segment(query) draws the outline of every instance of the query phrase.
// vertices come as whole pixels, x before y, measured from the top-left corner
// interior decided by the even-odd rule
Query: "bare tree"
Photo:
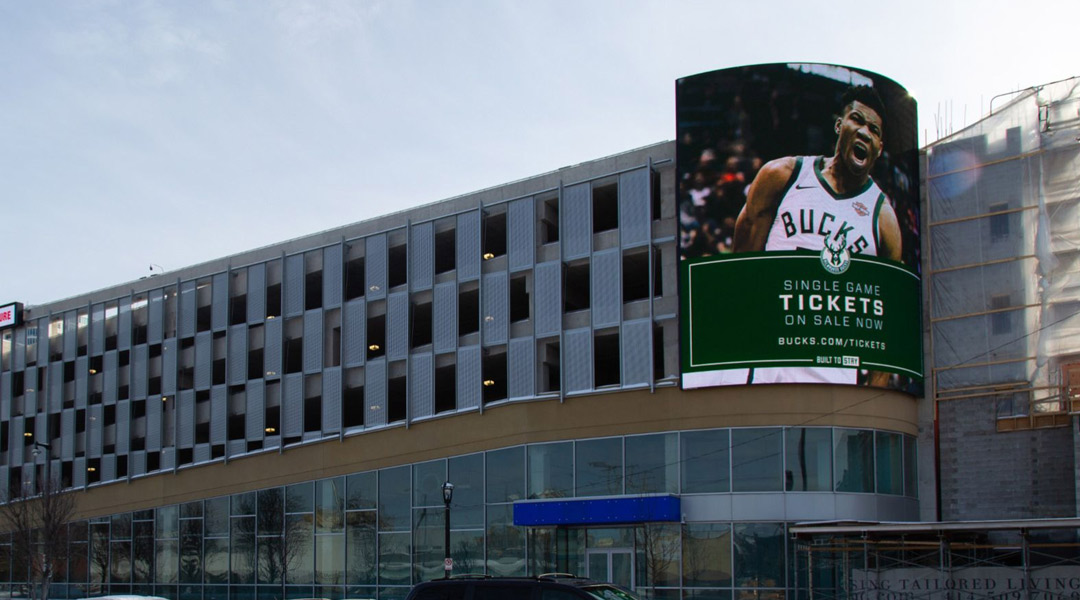
[[[642,562],[638,564],[644,569],[642,587],[650,590],[649,597],[655,597],[655,587],[677,585],[678,577],[677,569],[681,548],[680,530],[678,524],[656,523],[648,523],[634,529],[635,540]]]
[[[30,570],[30,600],[47,600],[53,575],[57,568],[67,558],[68,524],[75,514],[77,501],[73,490],[65,489],[55,478],[43,477],[35,488],[30,485],[25,486],[22,496],[10,499],[0,510],[0,527],[11,534],[12,552],[25,558]]]

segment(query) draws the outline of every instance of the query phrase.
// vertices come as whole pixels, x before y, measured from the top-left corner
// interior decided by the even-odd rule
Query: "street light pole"
[[[37,454],[40,450],[44,450],[45,455],[44,468],[44,485],[51,485],[50,474],[50,459],[49,452],[50,448],[49,444],[35,440],[33,444],[35,448],[34,453]],[[43,494],[45,489],[42,483],[38,481],[38,492]]]
[[[444,579],[449,579],[451,575],[453,564],[451,556],[450,539],[450,506],[452,499],[454,486],[448,480],[442,485],[442,490],[445,509],[444,522],[444,547],[445,551],[444,558]]]

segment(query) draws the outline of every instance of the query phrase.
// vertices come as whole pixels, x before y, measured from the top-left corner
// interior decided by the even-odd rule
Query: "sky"
[[[179,268],[675,138],[675,79],[696,73],[746,64],[774,62],[825,62],[855,66],[887,75],[906,87],[919,103],[920,139],[925,143],[978,120],[993,96],[1080,74],[1074,37],[1080,2],[922,1],[900,3],[586,0],[562,1],[323,0],[317,1],[0,0],[0,256],[4,256],[0,303],[41,304],[123,283]]]

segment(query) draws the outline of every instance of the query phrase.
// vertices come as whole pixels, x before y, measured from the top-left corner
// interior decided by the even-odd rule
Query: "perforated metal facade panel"
[[[457,369],[456,373],[457,379],[456,385],[457,389],[457,408],[461,409],[478,407],[481,403],[482,391],[481,348],[477,346],[459,347],[457,354]]]
[[[305,280],[304,267],[304,257],[301,253],[285,257],[282,290],[284,300],[283,309],[285,317],[299,316],[303,313],[305,296],[304,287]]]
[[[119,302],[118,325],[118,333],[117,348],[120,350],[130,349],[132,336],[132,315],[130,305],[130,298],[122,298]]]
[[[228,351],[227,370],[228,384],[233,385],[243,384],[247,379],[247,353],[248,331],[247,325],[242,324],[229,327],[227,339]]]
[[[149,357],[148,346],[144,345],[137,345],[131,353],[132,358],[131,363],[130,375],[131,389],[131,397],[135,399],[141,399],[146,397],[148,392],[148,367]]]
[[[509,203],[507,214],[508,244],[508,264],[511,271],[516,271],[531,268],[534,262],[535,250],[535,225],[536,219],[533,197],[513,201]]]
[[[482,302],[482,318],[481,322],[483,343],[485,347],[507,343],[509,324],[509,294],[507,273],[501,272],[484,274],[481,282]]]
[[[315,373],[321,371],[323,362],[323,309],[316,309],[305,312],[303,324],[303,372],[308,373]]]
[[[409,366],[408,388],[409,398],[409,414],[411,419],[429,416],[434,413],[434,397],[433,374],[434,362],[432,353],[411,354]]]
[[[191,390],[182,390],[177,396],[176,431],[177,435],[176,440],[176,446],[180,448],[191,448],[194,444],[195,412],[195,393]]]
[[[263,262],[247,268],[247,297],[246,302],[247,322],[251,324],[261,323],[266,317],[266,266]]]
[[[647,245],[651,238],[651,204],[650,200],[651,176],[648,169],[641,169],[621,174],[618,183],[620,240],[623,248]]]
[[[330,308],[341,306],[343,295],[342,291],[343,275],[343,246],[339,244],[323,249],[323,273],[322,277],[323,287],[323,308]]]
[[[229,277],[227,273],[220,273],[213,276],[212,283],[211,327],[215,331],[219,331],[226,328],[228,324],[229,296]]]
[[[591,312],[593,327],[597,328],[618,325],[621,315],[621,254],[619,249],[615,248],[594,253],[590,270],[591,288]]]
[[[406,291],[390,294],[387,305],[386,339],[387,343],[386,355],[388,360],[402,360],[407,356],[409,343],[409,299]]]
[[[460,214],[457,218],[456,241],[456,271],[458,281],[464,281],[476,279],[480,274],[481,244],[481,214],[479,210]]]
[[[562,317],[562,264],[556,261],[537,264],[534,273],[534,332],[537,337],[557,335],[561,329]]]
[[[303,432],[303,405],[304,401],[303,376],[299,374],[289,374],[285,376],[282,388],[281,408],[282,434],[287,437],[300,437]]]
[[[433,223],[429,222],[412,226],[409,247],[409,269],[410,289],[414,291],[429,289],[433,282],[434,260],[434,244]]]
[[[535,395],[535,343],[533,337],[511,339],[507,350],[508,367],[508,398],[527,398]]]
[[[457,286],[454,281],[435,284],[433,295],[432,311],[433,349],[437,353],[455,352],[457,344],[457,327],[458,323],[457,310]]]
[[[75,390],[76,406],[79,408],[85,408],[88,397],[89,363],[89,357],[83,356],[75,359]],[[59,412],[59,409],[55,410],[50,410],[50,412]]]
[[[323,373],[322,382],[323,386],[321,403],[322,413],[322,433],[327,434],[335,434],[341,432],[342,422],[342,376],[340,368],[326,368]]]
[[[162,345],[162,393],[166,395],[171,395],[175,393],[177,386],[177,368],[178,362],[179,344],[177,338],[169,338],[164,341]]]
[[[104,354],[103,363],[103,402],[106,404],[112,404],[117,401],[118,385],[118,351],[109,351]]]
[[[13,360],[12,369],[17,371],[25,369],[26,357],[26,328],[17,328],[14,332]]]
[[[22,439],[25,432],[25,418],[22,416],[17,416],[12,418],[10,427],[11,433],[9,437],[11,439],[18,440]],[[10,444],[9,455],[9,464],[12,466],[19,466],[23,461],[24,445],[19,443]],[[72,445],[74,442],[72,435]]]
[[[649,318],[623,322],[620,338],[622,368],[622,386],[646,384],[651,383],[652,369],[652,342],[651,338],[652,324]]]
[[[96,458],[101,457],[102,453],[103,421],[103,407],[100,405],[92,405],[87,411],[86,435],[87,439],[87,455],[92,458]]]
[[[208,462],[210,459],[210,448],[209,444],[197,444],[194,449],[193,454],[193,460],[196,464]]]
[[[49,361],[49,353],[48,328],[49,322],[48,318],[42,318],[37,321],[38,342],[37,345],[37,367],[45,366]]]
[[[365,278],[366,284],[365,295],[369,301],[384,298],[387,292],[387,264],[388,259],[387,252],[387,239],[385,233],[365,238]]]
[[[116,476],[116,457],[113,453],[102,457],[101,463],[101,480],[106,481],[115,480]]]
[[[63,359],[66,361],[74,360],[77,355],[77,311],[67,311],[64,315],[63,350]]]
[[[131,454],[129,461],[129,468],[133,476],[142,475],[146,473],[146,451],[136,451]]]
[[[380,358],[368,362],[366,368],[364,392],[365,405],[364,422],[366,426],[377,426],[386,424],[387,414],[386,406],[387,398],[386,364],[384,359]]]
[[[105,321],[105,308],[103,304],[97,304],[92,307],[91,315],[89,349],[91,355],[98,355],[104,352],[105,344],[104,345],[105,331],[104,323]]]
[[[115,447],[116,453],[120,455],[127,455],[130,449],[131,428],[130,409],[130,401],[124,400],[118,402],[116,406]]]
[[[560,234],[562,239],[563,259],[568,260],[587,257],[591,250],[592,226],[592,204],[590,184],[584,183],[564,188],[560,210]]]
[[[226,435],[228,422],[227,409],[227,392],[225,386],[215,386],[211,389],[210,406],[211,413],[210,416],[210,443],[217,445],[224,444],[226,440]]]
[[[148,342],[152,344],[160,343],[163,337],[164,313],[164,290],[158,289],[149,292],[148,297],[149,302],[147,311],[148,317],[147,330]]]
[[[591,390],[593,386],[592,380],[593,374],[592,339],[592,333],[591,329],[566,330],[564,335],[565,345],[563,366],[566,372],[565,379],[568,392],[573,392]]]
[[[264,437],[265,417],[265,383],[261,380],[252,380],[246,386],[245,436],[248,441],[255,441],[260,440]]]
[[[264,341],[264,367],[266,374],[265,376],[270,379],[278,378],[282,371],[282,319],[267,320],[264,331],[265,336]]]
[[[4,372],[0,374],[0,420],[9,421],[11,413],[12,393],[11,384],[12,374],[9,372]]]
[[[346,367],[360,366],[364,364],[366,353],[365,331],[366,327],[366,302],[363,298],[351,300],[345,303],[342,313],[343,362]]]
[[[86,485],[86,458],[76,458],[74,461],[74,465],[72,475],[72,483],[73,487],[80,488]]]
[[[162,407],[163,403],[160,398],[155,396],[148,399],[145,404],[145,422],[146,426],[145,447],[147,451],[158,451],[161,449],[162,431]]]
[[[167,447],[162,449],[160,456],[160,470],[172,470],[175,468],[176,460],[175,448]]]
[[[183,282],[180,286],[180,291],[178,303],[178,337],[184,338],[194,336],[196,328],[196,311],[197,303],[195,282]]]
[[[48,397],[48,405],[49,411],[54,413],[60,411],[63,405],[63,365],[55,363],[48,367],[48,387],[47,391]]]
[[[195,348],[194,383],[195,389],[202,390],[208,389],[211,385],[212,371],[212,332],[201,332],[195,335]]]

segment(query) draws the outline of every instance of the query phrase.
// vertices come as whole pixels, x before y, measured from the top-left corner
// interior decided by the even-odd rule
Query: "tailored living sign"
[[[1080,598],[1080,566],[1054,566],[1030,569],[1026,574],[1022,568],[992,567],[979,567],[953,570],[949,572],[928,568],[887,569],[879,571],[854,570],[848,583],[850,600],[918,600],[928,598],[944,600],[1054,600]]]
[[[918,166],[915,103],[904,88],[884,76],[851,67],[810,63],[786,63],[739,67],[690,76],[677,81],[677,161],[679,226],[682,384],[683,388],[772,383],[817,383],[863,385],[915,391],[922,383],[922,356]]]
[[[0,329],[16,326],[21,324],[21,317],[23,306],[21,303],[12,303],[4,305],[0,305]]]

